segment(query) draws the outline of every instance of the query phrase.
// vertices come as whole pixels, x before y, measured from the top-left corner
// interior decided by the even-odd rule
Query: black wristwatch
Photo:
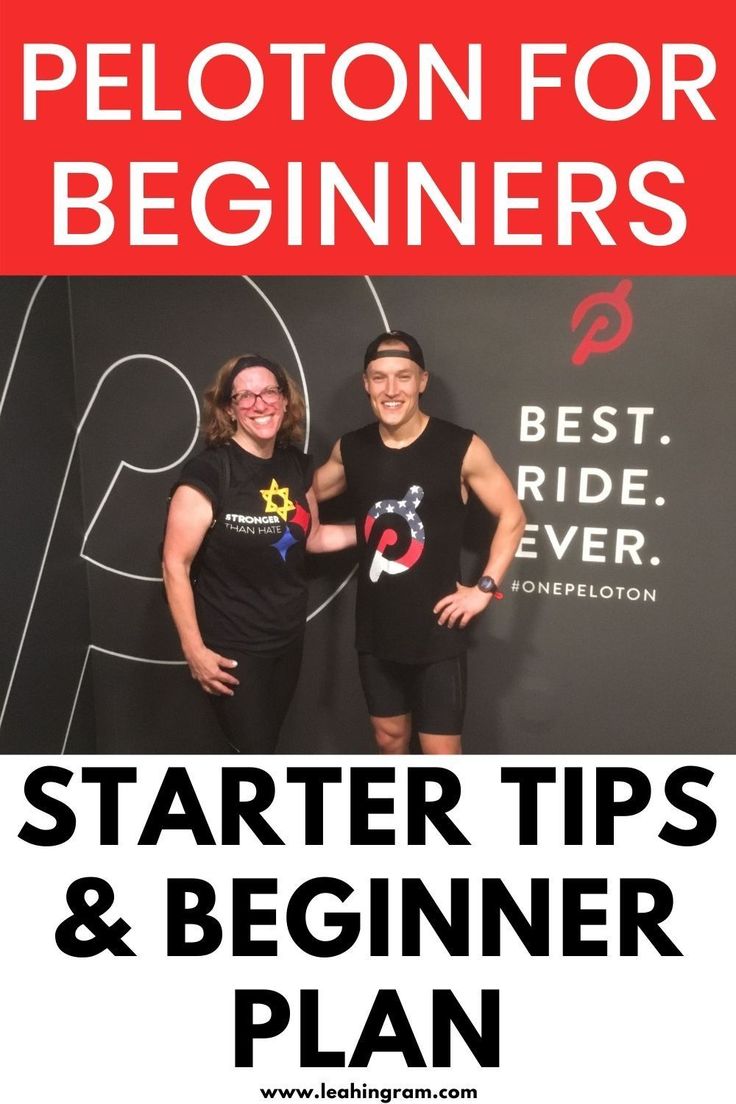
[[[488,575],[483,575],[476,584],[478,589],[485,594],[494,595],[498,590],[498,586],[494,578]]]

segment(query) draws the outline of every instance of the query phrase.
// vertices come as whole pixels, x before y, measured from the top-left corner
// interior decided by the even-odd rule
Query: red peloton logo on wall
[[[583,299],[574,310],[571,322],[571,329],[574,333],[581,325],[588,314],[592,314],[587,326],[571,358],[573,364],[579,366],[584,365],[590,355],[607,353],[621,346],[630,335],[633,323],[632,312],[626,299],[632,287],[632,280],[622,279],[613,291],[594,293]],[[610,311],[604,312],[600,307],[609,307],[615,314],[616,318],[612,320]],[[613,328],[613,332],[606,336],[605,332]]]

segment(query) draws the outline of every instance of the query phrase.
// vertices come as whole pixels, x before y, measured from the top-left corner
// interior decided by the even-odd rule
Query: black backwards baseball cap
[[[364,358],[364,372],[373,360],[386,357],[403,357],[415,362],[424,372],[425,368],[423,351],[417,340],[412,335],[397,329],[379,334],[367,347]],[[382,344],[399,341],[407,346],[406,350],[393,347],[394,348],[379,349]]]
[[[239,357],[230,371],[227,388],[223,390],[225,404],[229,403],[234,381],[238,374],[245,368],[262,367],[272,372],[281,391],[286,394],[288,393],[287,379],[284,370],[280,365],[266,357],[256,353]]]

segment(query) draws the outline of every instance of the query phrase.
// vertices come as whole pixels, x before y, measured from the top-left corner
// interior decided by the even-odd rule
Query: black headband
[[[364,372],[373,360],[384,357],[396,357],[409,359],[415,363],[424,371],[425,367],[423,352],[418,342],[412,335],[400,330],[392,330],[381,334],[370,343],[366,350],[364,360]],[[381,349],[381,345],[387,345],[400,341],[407,349],[394,347]]]
[[[403,358],[419,364],[414,355],[407,349],[396,347],[379,350],[372,354],[370,360],[366,362],[366,366],[374,360],[382,358]]]
[[[223,400],[226,405],[230,402],[234,380],[244,368],[263,367],[273,374],[281,391],[286,394],[288,390],[287,379],[283,368],[275,362],[259,354],[249,354],[238,359],[233,366],[228,377],[227,386],[223,393]]]

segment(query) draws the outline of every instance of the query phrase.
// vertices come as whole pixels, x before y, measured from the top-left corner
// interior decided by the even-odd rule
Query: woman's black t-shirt
[[[232,648],[272,656],[288,648],[304,631],[307,603],[305,564],[306,541],[311,519],[306,495],[312,483],[313,459],[292,446],[276,448],[271,459],[258,458],[231,441],[224,445],[209,448],[186,463],[177,482],[198,489],[212,501],[216,522],[206,537],[198,563],[197,581],[194,590],[198,622],[205,644],[217,650]],[[222,501],[224,459],[229,463],[229,485]],[[221,454],[227,448],[227,459]]]

